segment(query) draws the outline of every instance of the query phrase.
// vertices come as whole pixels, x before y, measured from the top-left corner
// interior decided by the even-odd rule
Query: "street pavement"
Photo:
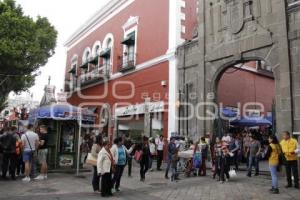
[[[248,178],[245,172],[239,172],[237,177],[226,183],[222,184],[211,178],[211,176],[186,178],[182,176],[180,181],[174,182],[164,179],[164,173],[155,171],[147,174],[145,182],[139,182],[139,168],[134,167],[133,172],[133,178],[127,177],[127,170],[125,170],[121,185],[121,192],[115,194],[109,199],[122,200],[176,200],[250,200],[300,200],[300,190],[294,189],[284,189],[285,179],[280,177],[280,195],[270,194],[269,192],[271,181],[269,176],[263,176]],[[0,180],[0,200],[25,200],[29,199],[46,200],[88,200],[101,199],[100,195],[92,192],[91,181],[91,172],[89,173],[82,173],[80,177],[76,177],[71,174],[49,174],[48,180],[44,181],[33,181],[29,183],[24,183],[20,180],[14,181],[6,181]]]

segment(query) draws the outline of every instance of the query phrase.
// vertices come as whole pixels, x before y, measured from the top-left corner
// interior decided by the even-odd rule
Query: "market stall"
[[[80,153],[80,149],[81,133],[83,129],[87,129],[91,127],[94,123],[95,119],[94,113],[93,113],[86,109],[82,109],[71,105],[67,103],[62,103],[60,104],[55,104],[43,106],[31,111],[29,118],[29,122],[37,126],[42,124],[48,126],[48,159],[49,169],[72,169],[79,168]]]

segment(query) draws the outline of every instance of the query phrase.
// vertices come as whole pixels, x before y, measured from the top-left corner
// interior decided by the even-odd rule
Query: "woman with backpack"
[[[278,183],[278,172],[280,168],[279,159],[279,157],[281,150],[277,137],[274,135],[268,137],[269,144],[266,155],[266,159],[267,157],[269,162],[269,167],[272,179],[272,187],[270,190],[271,193],[275,194],[279,194]]]

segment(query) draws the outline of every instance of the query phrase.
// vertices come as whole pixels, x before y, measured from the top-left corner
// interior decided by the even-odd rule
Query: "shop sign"
[[[144,114],[145,112],[146,104],[144,103],[142,104],[140,104],[132,105],[124,107],[116,108],[115,113],[116,116],[124,116],[135,115]],[[148,109],[150,113],[163,112],[164,112],[164,102],[162,101],[158,102],[151,102],[147,103]]]

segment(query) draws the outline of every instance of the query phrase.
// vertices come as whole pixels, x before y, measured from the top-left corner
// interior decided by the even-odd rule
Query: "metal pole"
[[[78,137],[77,152],[77,161],[76,159],[77,163],[76,172],[76,176],[79,176],[80,159],[80,153],[81,137],[82,121],[82,114],[80,110],[79,121],[79,126]]]

